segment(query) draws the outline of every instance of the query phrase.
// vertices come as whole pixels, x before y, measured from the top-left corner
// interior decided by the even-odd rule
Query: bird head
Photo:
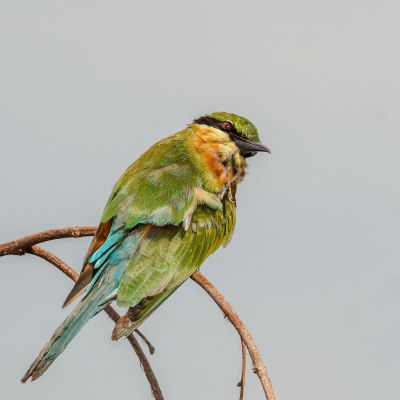
[[[193,121],[194,124],[206,125],[220,130],[227,134],[239,149],[242,156],[247,158],[253,156],[258,152],[266,152],[270,153],[270,150],[265,146],[261,144],[257,129],[253,123],[244,117],[235,114],[224,112],[216,112],[211,114],[205,115]]]

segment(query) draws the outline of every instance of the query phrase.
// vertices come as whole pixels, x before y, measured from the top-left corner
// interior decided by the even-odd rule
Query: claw
[[[228,199],[230,202],[234,202],[234,198],[233,197],[231,184],[228,184]]]
[[[223,199],[227,191],[228,187],[228,185],[225,185],[220,192],[218,196],[221,200]]]

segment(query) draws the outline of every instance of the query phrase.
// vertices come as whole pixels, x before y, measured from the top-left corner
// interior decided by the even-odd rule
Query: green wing
[[[182,226],[175,226],[151,227],[146,237],[130,261],[124,273],[118,289],[117,300],[119,305],[132,307],[130,311],[130,324],[123,327],[117,327],[113,334],[114,339],[125,336],[134,330],[200,266],[208,256],[212,254],[216,249],[230,240],[235,224],[235,205],[225,199],[223,210],[214,211],[205,206],[198,207],[192,217],[190,226],[187,230]]]
[[[204,261],[210,255],[222,244],[228,241],[233,230],[235,219],[234,205],[226,200],[224,211],[213,211],[203,206],[198,208],[193,215],[191,225],[187,231],[181,226],[152,227],[129,263],[125,271],[119,286],[117,298],[119,305],[132,307],[137,305],[143,298],[155,296],[166,290],[174,289],[190,276]]]
[[[202,189],[202,180],[198,169],[193,163],[186,145],[185,130],[161,141],[153,146],[134,163],[130,166],[115,186],[101,218],[103,224],[115,216],[124,223],[125,229],[130,229],[139,224],[150,224],[158,226],[163,226],[169,224],[178,225],[184,222],[188,223],[193,212],[199,204],[205,204],[214,209],[222,209],[222,204],[217,196]]]
[[[115,186],[101,218],[102,235],[97,235],[100,239],[95,238],[87,257],[87,261],[80,278],[67,300],[69,301],[86,288],[84,298],[106,283],[116,287],[116,291],[108,296],[107,301],[116,296],[118,303],[123,306],[129,306],[134,315],[134,325],[137,326],[202,264],[204,260],[222,244],[228,241],[232,233],[235,221],[235,205],[225,198],[222,202],[216,194],[204,190],[201,171],[195,165],[185,144],[185,130],[161,141],[152,147],[130,166]],[[116,336],[125,335],[129,331],[124,331]]]

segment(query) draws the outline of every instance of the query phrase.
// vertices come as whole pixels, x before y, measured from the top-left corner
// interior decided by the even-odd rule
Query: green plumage
[[[185,211],[189,208],[193,199],[195,187],[202,186],[198,168],[192,162],[187,142],[190,138],[190,132],[185,130],[160,141],[154,145],[129,167],[116,184],[101,218],[101,222],[105,222],[116,216],[123,216],[126,228],[131,228],[140,223],[151,223],[157,225],[165,225],[169,223],[176,225],[182,222]]]
[[[65,305],[83,293],[82,298],[68,317],[58,328],[23,378],[24,383],[30,376],[34,380],[41,376],[79,331],[86,322],[114,300],[121,306],[129,307],[127,314],[119,320],[113,332],[113,340],[126,336],[134,330],[202,264],[206,258],[230,240],[235,226],[235,196],[237,182],[243,178],[246,164],[244,158],[258,151],[269,151],[259,143],[257,130],[251,122],[236,115],[224,113],[215,113],[197,120],[185,129],[156,143],[128,168],[115,185],[101,217],[100,224],[87,253],[79,280],[67,298]]]
[[[158,143],[131,165],[115,186],[102,217],[103,224],[112,218],[122,218],[125,229],[131,229],[139,225],[150,224],[148,230],[126,268],[117,292],[117,301],[120,306],[137,307],[136,323],[130,327],[130,331],[137,326],[167,297],[178,287],[221,245],[227,242],[231,236],[235,223],[235,205],[225,197],[221,203],[216,193],[206,192],[209,198],[203,206],[197,195],[198,191],[207,186],[202,177],[201,166],[195,164],[186,144],[190,137],[190,130],[185,130]]]
[[[204,206],[199,207],[193,215],[191,226],[186,232],[182,226],[168,226],[152,228],[149,234],[131,260],[126,269],[118,289],[117,301],[120,306],[134,307],[134,317],[132,323],[126,331],[122,331],[113,338],[118,338],[131,332],[143,322],[154,309],[158,306],[196,270],[204,261],[210,255],[220,246],[229,241],[235,224],[235,206],[226,200],[223,211],[214,212]]]

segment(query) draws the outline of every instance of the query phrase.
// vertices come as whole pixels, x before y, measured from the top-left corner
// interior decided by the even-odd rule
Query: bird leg
[[[229,183],[228,195],[228,199],[232,204],[234,201],[234,200],[232,192],[232,188],[231,183]]]
[[[223,199],[228,189],[229,184],[225,184],[219,193],[218,196],[221,200]]]
[[[232,189],[232,185],[236,183],[241,177],[241,176],[238,172],[229,182],[225,184],[221,191],[219,192],[218,197],[222,200],[225,196],[228,191],[228,200],[233,203],[235,202],[235,200],[234,195]]]

